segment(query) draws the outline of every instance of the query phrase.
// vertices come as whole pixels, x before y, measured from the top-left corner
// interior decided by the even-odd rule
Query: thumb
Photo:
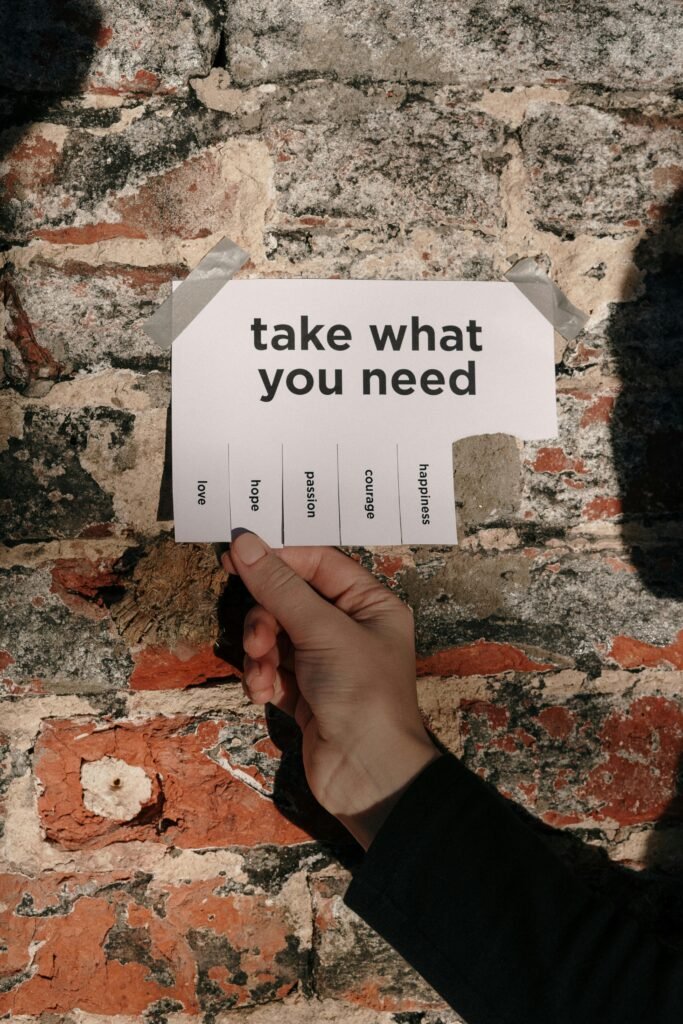
[[[295,647],[304,645],[311,636],[319,634],[321,628],[330,623],[339,613],[287,564],[281,559],[255,533],[243,532],[232,542],[230,552],[231,558],[242,580],[256,601],[274,616],[289,635]]]

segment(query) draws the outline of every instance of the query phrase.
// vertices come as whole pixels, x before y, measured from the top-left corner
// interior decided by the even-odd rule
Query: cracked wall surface
[[[230,236],[251,254],[243,276],[496,280],[520,257],[532,256],[591,318],[575,341],[555,337],[559,436],[527,443],[502,435],[463,439],[453,447],[460,541],[458,548],[376,548],[353,553],[416,610],[419,706],[433,735],[513,800],[575,871],[676,944],[683,942],[679,876],[683,867],[683,579],[681,210],[683,9],[679,3],[465,0],[457,5],[314,0],[180,0],[171,18],[162,0],[74,0],[62,5],[29,0],[0,12],[0,520],[0,1017],[29,1024],[244,1023],[457,1024],[458,1018],[394,952],[343,905],[343,893],[361,852],[306,790],[296,730],[283,716],[248,706],[239,684],[245,594],[222,575],[210,545],[174,545],[168,503],[161,499],[170,393],[169,358],[141,330],[146,318],[221,236]]]

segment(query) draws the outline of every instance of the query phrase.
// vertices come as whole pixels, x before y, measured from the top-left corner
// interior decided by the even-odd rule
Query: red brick
[[[108,613],[101,592],[120,585],[120,578],[113,570],[111,562],[102,561],[95,563],[89,559],[81,559],[64,559],[56,561],[51,569],[52,581],[51,592],[57,594],[68,607],[75,611],[94,619],[104,618]]]
[[[115,841],[148,840],[188,848],[222,847],[263,843],[293,844],[309,840],[310,833],[286,819],[271,799],[280,760],[260,751],[253,752],[253,744],[264,738],[256,729],[257,721],[219,720],[197,722],[185,716],[155,718],[142,724],[123,722],[103,728],[101,724],[53,720],[46,723],[36,746],[36,774],[42,787],[38,810],[48,839],[68,849],[105,846]],[[81,764],[112,756],[145,770],[152,783],[152,798],[135,818],[125,822],[102,817],[85,808],[80,780]],[[242,740],[241,747],[218,748],[223,731]],[[310,826],[315,832],[328,818],[313,804]]]
[[[150,95],[155,92],[159,94],[172,94],[177,91],[175,87],[167,86],[162,88],[159,76],[154,73],[144,69],[139,69],[132,78],[126,77],[121,77],[115,86],[97,84],[96,80],[88,83],[88,91],[100,95],[117,95],[129,93],[136,95]]]
[[[179,264],[165,264],[153,266],[138,267],[115,264],[99,264],[95,267],[83,261],[73,260],[67,260],[60,266],[64,273],[78,277],[91,276],[96,273],[98,278],[113,278],[120,281],[124,285],[142,292],[147,292],[151,289],[156,289],[174,279],[181,279],[187,275],[187,268]]]
[[[111,27],[102,25],[99,29],[95,38],[95,42],[98,48],[105,48],[111,40],[113,36],[113,30]]]
[[[622,572],[635,573],[636,569],[634,565],[625,561],[617,556],[605,556],[604,561],[614,572]]]
[[[16,875],[0,875],[0,902],[3,906],[0,928],[7,946],[0,969],[0,980],[18,983],[0,995],[0,1013],[19,1014],[65,1013],[76,1008],[86,1012],[109,1015],[142,1013],[159,999],[178,1000],[186,1013],[250,1005],[264,997],[281,998],[293,989],[305,967],[306,950],[292,957],[293,912],[266,894],[224,893],[225,877],[184,885],[155,885],[154,899],[148,898],[124,871],[100,876],[51,874],[35,880]],[[206,998],[206,978],[218,982],[218,991]]]
[[[403,558],[399,556],[386,556],[376,555],[374,559],[374,571],[386,578],[390,579],[406,567]]]
[[[630,669],[645,667],[670,667],[676,669],[683,669],[683,629],[677,634],[677,639],[670,644],[661,646],[651,644],[626,636],[619,636],[615,638],[608,655],[623,668]]]
[[[615,402],[615,397],[611,395],[603,395],[593,400],[583,414],[580,423],[580,427],[585,427],[595,424],[606,424],[610,422],[612,412]]]
[[[493,675],[508,671],[546,671],[554,668],[553,664],[537,662],[530,658],[521,650],[509,644],[479,640],[474,643],[451,648],[417,660],[417,676],[437,675],[448,676]]]
[[[0,180],[0,186],[6,200],[14,198],[23,199],[27,189],[33,194],[37,188],[50,184],[54,179],[55,169],[60,157],[60,149],[56,143],[40,134],[39,129],[35,128],[27,133],[21,140],[4,158],[4,164],[10,168]]]
[[[582,460],[569,458],[561,447],[543,447],[538,450],[536,457],[532,465],[533,469],[538,472],[545,472],[558,473],[570,471],[580,473],[585,473],[585,466]]]
[[[86,225],[78,227],[68,227],[53,229],[40,229],[35,232],[36,237],[55,244],[79,244],[88,245],[116,238],[143,239],[148,237],[145,231],[124,223],[99,223],[101,224]]]
[[[556,828],[562,828],[577,824],[582,820],[580,815],[572,813],[563,813],[550,810],[543,812],[542,817],[546,823]]]
[[[599,735],[602,752],[601,762],[591,771],[585,785],[578,793],[580,799],[588,801],[595,815],[616,821],[623,826],[656,821],[667,810],[676,791],[677,768],[683,745],[683,710],[678,704],[661,697],[645,697],[634,701],[627,713],[615,712],[608,717]]]
[[[220,229],[226,218],[234,211],[240,189],[238,182],[227,186],[221,179],[220,155],[213,151],[208,151],[185,161],[179,166],[149,178],[133,195],[121,197],[114,202],[114,207],[120,212],[123,222],[146,237],[194,239],[206,237]]]
[[[479,716],[485,717],[492,730],[496,731],[507,728],[509,721],[509,711],[504,707],[485,701],[462,701],[460,705],[461,709],[469,714]]]
[[[152,646],[144,648],[133,655],[135,665],[130,680],[130,687],[135,690],[181,689],[201,684],[211,680],[225,680],[234,679],[242,673],[215,654],[213,643],[199,649],[191,648],[180,648],[173,650],[158,646]]]
[[[58,378],[64,369],[64,365],[54,359],[51,353],[37,342],[32,325],[24,309],[16,289],[9,279],[6,277],[0,281],[0,303],[4,306],[6,317],[4,328],[6,336],[16,347],[20,354],[24,370],[25,378],[21,383],[27,383],[38,378],[52,380]]]
[[[564,739],[571,733],[575,723],[575,717],[567,708],[559,707],[546,707],[538,714],[538,722],[552,737]]]
[[[585,505],[583,509],[583,514],[586,519],[591,520],[596,520],[613,518],[620,515],[622,511],[622,503],[620,498],[616,497],[596,497]]]

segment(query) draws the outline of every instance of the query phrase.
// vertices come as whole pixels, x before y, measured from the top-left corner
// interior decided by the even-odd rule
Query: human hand
[[[366,850],[402,792],[425,766],[440,756],[424,728],[417,703],[413,619],[410,609],[357,563],[334,548],[286,547],[274,553],[259,537],[246,531],[237,537],[222,562],[228,571],[237,572],[258,603],[245,617],[243,644],[246,652],[243,683],[246,695],[257,704],[269,702],[294,717],[302,731],[304,767],[309,785],[318,802],[342,822]]]

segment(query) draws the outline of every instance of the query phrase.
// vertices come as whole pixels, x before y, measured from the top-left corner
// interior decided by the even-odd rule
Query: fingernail
[[[263,541],[255,534],[248,532],[241,532],[233,541],[232,550],[238,555],[239,559],[247,565],[252,565],[267,553],[267,549]]]

